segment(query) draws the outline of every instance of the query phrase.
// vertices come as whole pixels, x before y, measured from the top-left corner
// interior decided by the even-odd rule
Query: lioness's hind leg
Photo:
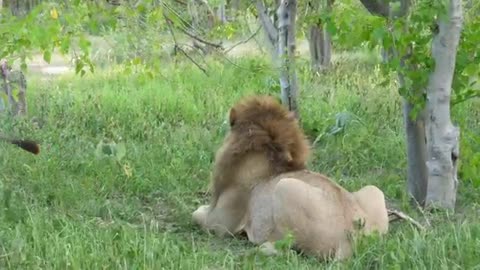
[[[344,229],[343,211],[342,204],[336,201],[336,196],[330,194],[324,189],[310,185],[298,179],[292,178],[284,178],[279,181],[274,190],[273,201],[273,214],[276,234],[274,238],[285,237],[285,233],[292,232],[296,246],[305,253],[321,257],[329,257],[336,254],[339,248],[343,250],[341,256],[348,256],[348,247],[343,245],[348,245],[348,243]]]
[[[266,242],[259,246],[259,248],[260,252],[265,255],[267,256],[271,256],[278,255],[278,251],[276,249],[274,245],[274,243],[270,242]]]
[[[385,202],[384,193],[380,189],[372,185],[368,185],[353,193],[352,193],[356,199],[358,203],[367,216],[365,227],[365,232],[368,233],[372,231],[376,230],[381,233],[386,233],[388,230],[389,221],[388,218],[388,214]]]

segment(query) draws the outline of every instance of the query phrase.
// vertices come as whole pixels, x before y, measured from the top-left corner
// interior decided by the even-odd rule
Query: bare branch
[[[242,44],[246,43],[255,37],[258,33],[262,27],[263,26],[259,26],[255,32],[251,34],[248,38],[239,42],[235,44],[231,47],[229,49],[225,50],[225,53],[227,53],[236,47]]]
[[[268,40],[269,40],[271,45],[275,46],[277,42],[278,38],[278,32],[275,26],[268,16],[267,12],[262,0],[256,0],[256,5],[260,21],[267,34]]]
[[[206,40],[196,35],[189,31],[185,28],[181,27],[178,27],[183,33],[192,38],[202,43],[215,48],[223,49],[221,43],[216,43],[209,41]],[[170,11],[175,14],[175,16],[181,19],[184,24],[187,24],[176,11],[172,8],[165,4],[163,6]],[[164,12],[163,14],[164,18],[168,19],[169,23],[170,23],[170,27],[172,27],[173,22]]]
[[[180,51],[181,52],[193,63],[206,75],[208,76],[208,72],[199,64],[189,55],[179,46],[175,45]]]
[[[181,48],[177,42],[174,32],[172,28],[172,23],[170,19],[164,14],[163,15],[164,17],[168,27],[170,33],[171,33],[174,43],[175,43],[174,48],[176,51],[177,49],[181,52],[194,64],[206,75],[208,76],[208,73],[205,68],[204,68],[199,64],[189,55]]]
[[[216,48],[223,49],[222,44],[220,43],[215,43],[205,40],[202,38],[195,35],[184,29],[180,29],[181,31],[190,37],[202,43]]]
[[[187,3],[183,1],[179,0],[174,0],[175,2],[180,4],[184,6],[187,6]]]
[[[261,53],[265,53],[265,52],[262,45],[261,44],[256,36],[253,38],[255,42],[257,45],[257,46]],[[248,29],[248,31],[251,35],[252,31],[252,29],[251,29],[247,19],[245,17],[243,18],[242,19]]]

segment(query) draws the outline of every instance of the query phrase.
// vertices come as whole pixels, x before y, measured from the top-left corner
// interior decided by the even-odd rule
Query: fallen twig
[[[425,212],[419,203],[414,199],[413,202],[414,200],[417,209],[422,215],[424,217],[427,228],[428,227],[432,226],[431,225],[429,220],[425,213]]]
[[[389,222],[392,222],[400,219],[405,220],[411,223],[421,230],[425,230],[426,228],[418,222],[406,214],[400,211],[392,209],[387,209],[388,214],[389,218]],[[393,217],[393,218],[390,217],[394,216]]]

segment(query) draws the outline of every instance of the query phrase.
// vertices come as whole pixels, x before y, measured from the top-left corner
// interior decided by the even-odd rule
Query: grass
[[[469,101],[454,107],[454,119],[462,129],[462,148],[468,150],[463,158],[457,213],[451,216],[435,215],[423,216],[408,207],[405,191],[405,149],[400,98],[393,83],[384,87],[376,86],[382,80],[380,72],[373,63],[343,59],[328,73],[314,79],[306,70],[306,65],[300,68],[302,125],[312,139],[319,138],[309,168],[328,174],[351,191],[369,183],[378,185],[390,200],[421,220],[428,219],[434,227],[426,232],[419,232],[408,224],[394,224],[387,238],[363,238],[358,244],[355,257],[345,262],[324,263],[288,252],[277,258],[262,257],[245,239],[220,239],[202,232],[190,222],[191,211],[208,200],[202,193],[207,190],[213,155],[227,128],[224,121],[229,106],[240,97],[253,93],[278,93],[277,76],[264,59],[240,59],[237,66],[225,65],[214,60],[208,62],[211,75],[207,76],[187,62],[166,66],[159,77],[148,79],[140,73],[127,75],[112,71],[99,72],[86,78],[68,77],[47,81],[31,77],[29,84],[29,115],[35,118],[35,126],[29,120],[13,122],[7,119],[0,120],[4,131],[37,138],[42,142],[42,155],[33,156],[9,145],[0,145],[0,266],[6,269],[319,269],[479,269],[480,230],[478,176],[465,169],[476,166],[475,155],[480,149],[479,101]],[[106,157],[97,154],[96,148],[101,142],[125,145],[125,155]],[[333,134],[336,119],[345,119],[345,127]]]

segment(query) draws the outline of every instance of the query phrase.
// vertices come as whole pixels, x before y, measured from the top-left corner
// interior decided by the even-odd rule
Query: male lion
[[[216,155],[212,182],[213,190],[212,199],[209,205],[200,206],[192,215],[193,221],[206,230],[212,230],[221,236],[227,233],[233,235],[245,231],[250,242],[257,244],[270,244],[283,238],[290,231],[293,235],[295,246],[305,253],[324,258],[332,256],[341,259],[351,256],[352,251],[349,233],[357,231],[353,223],[360,220],[363,224],[359,232],[368,233],[375,231],[383,234],[387,232],[389,222],[383,192],[374,186],[367,186],[355,192],[351,193],[321,174],[306,170],[306,162],[309,155],[309,145],[293,114],[270,96],[254,96],[243,99],[231,108],[229,115],[231,129]]]

